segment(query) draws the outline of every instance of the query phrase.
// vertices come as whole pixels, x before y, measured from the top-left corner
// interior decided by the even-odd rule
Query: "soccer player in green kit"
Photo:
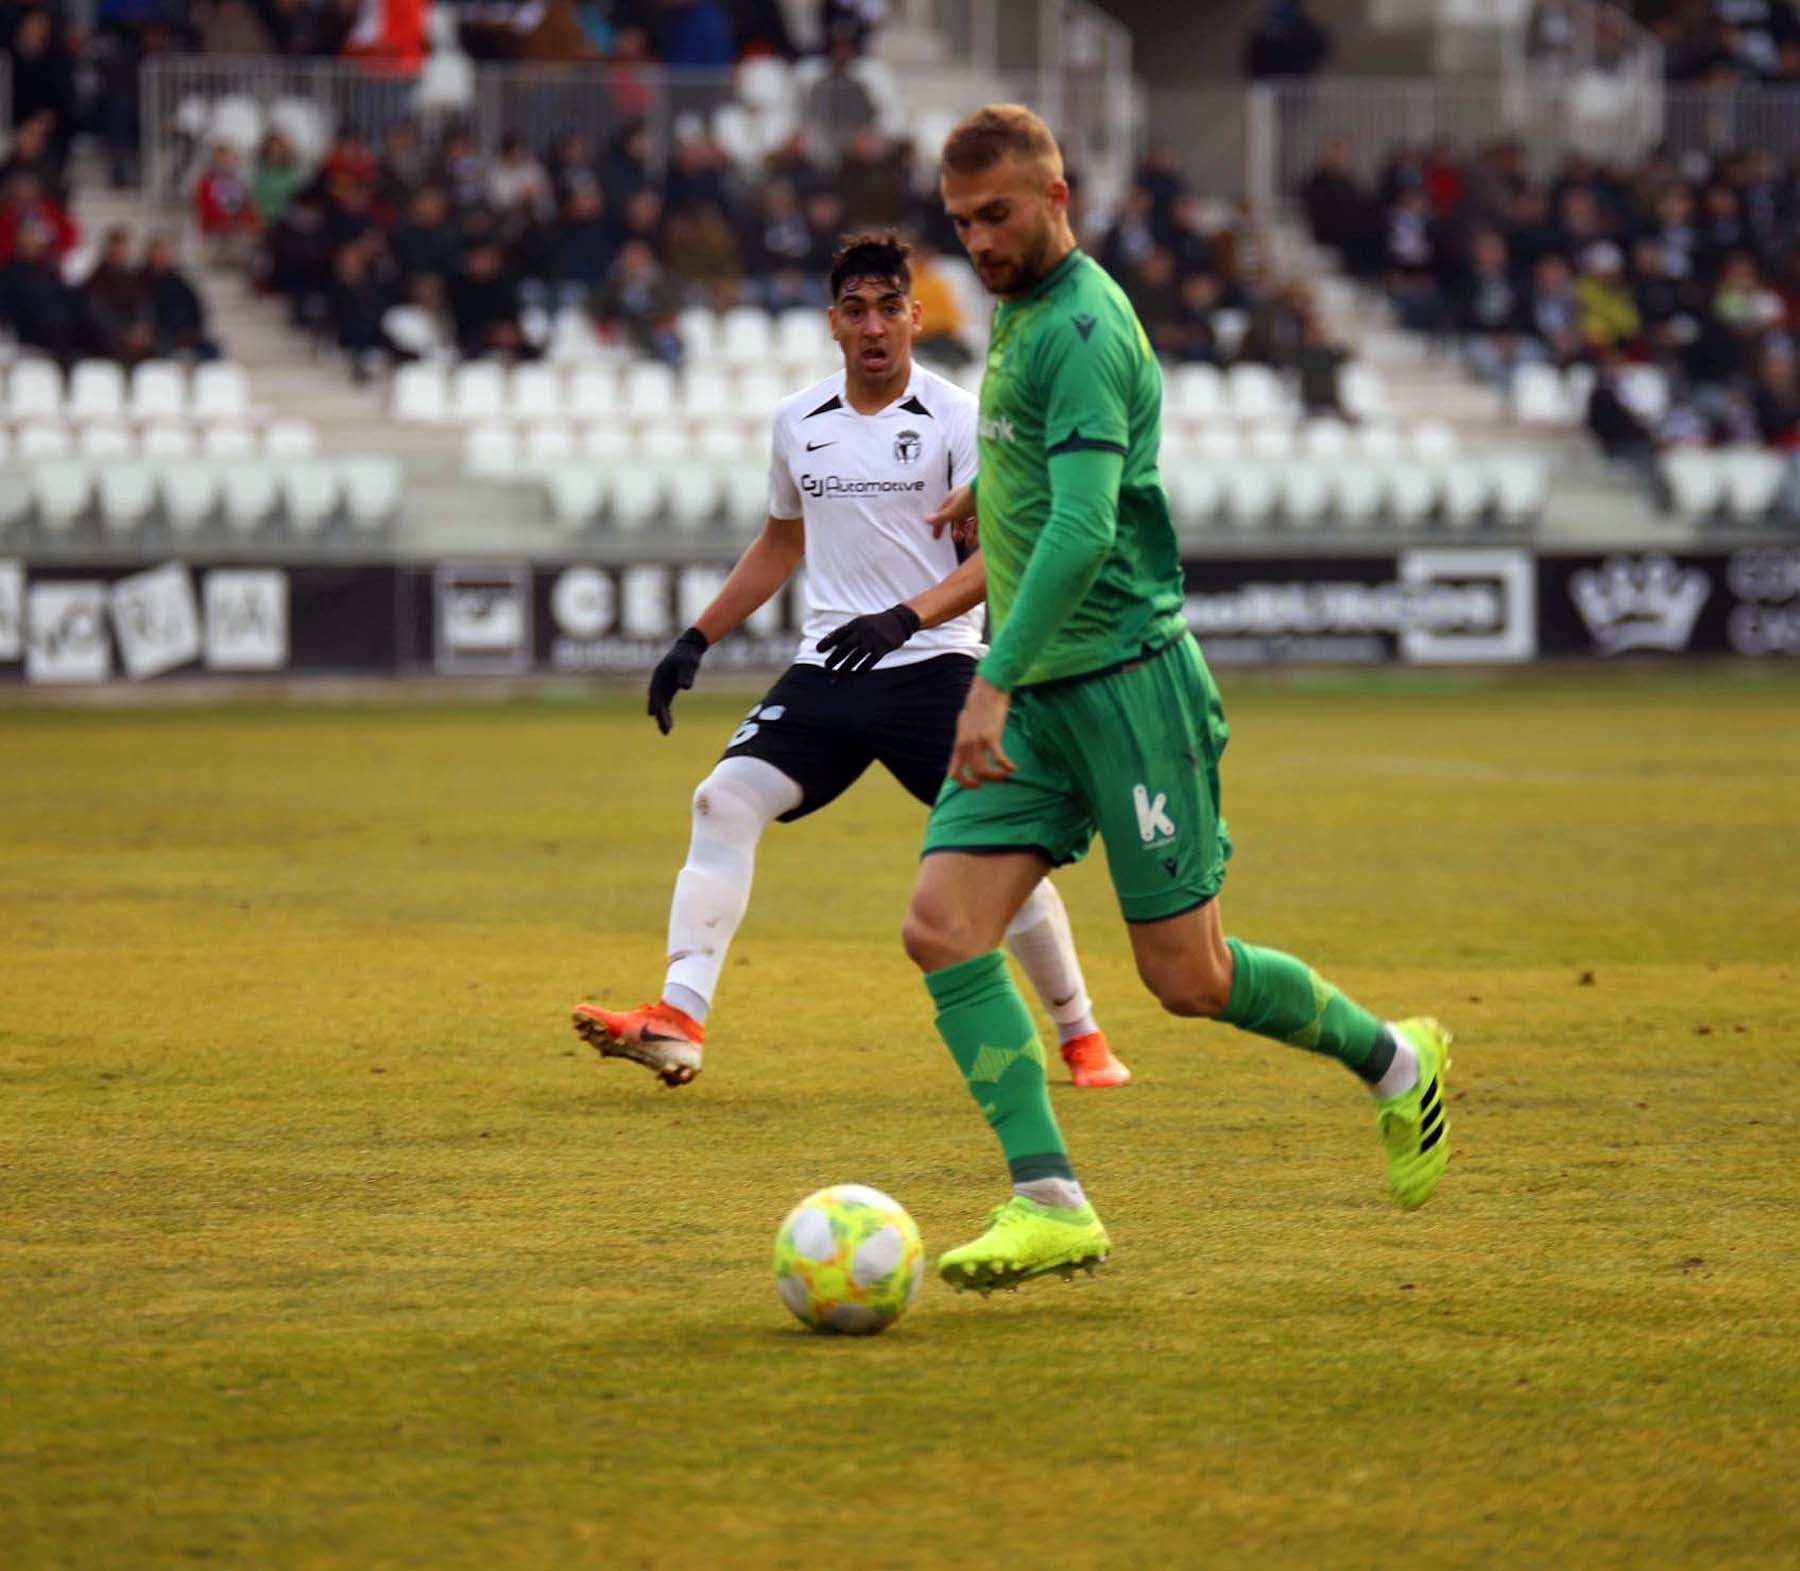
[[[987,1290],[1099,1263],[1111,1249],[1105,1229],[1077,1182],[1047,1094],[1044,1051],[998,947],[1014,910],[1051,867],[1079,859],[1099,833],[1142,980],[1171,1014],[1213,1019],[1342,1061],[1372,1090],[1392,1195],[1407,1210],[1429,1199],[1448,1161],[1444,1082],[1450,1036],[1429,1017],[1383,1023],[1295,957],[1224,936],[1219,897],[1231,844],[1220,810],[1219,760],[1228,736],[1220,695],[1183,617],[1183,576],[1158,465],[1162,376],[1125,294],[1073,241],[1060,153],[1044,122],[1022,106],[993,105],[965,119],[946,140],[939,179],[945,207],[985,287],[999,298],[981,393],[978,474],[931,515],[936,528],[978,522],[994,636],[960,714],[949,773],[930,818],[903,939],[936,1004],[936,1025],[1004,1149],[1014,1190],[980,1237],[941,1256],[937,1270],[954,1287]]]

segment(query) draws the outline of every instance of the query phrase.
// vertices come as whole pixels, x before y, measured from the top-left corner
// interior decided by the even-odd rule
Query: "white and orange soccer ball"
[[[844,1184],[822,1189],[802,1200],[783,1221],[775,1240],[774,1269],[779,1295],[791,1313],[816,1332],[867,1335],[882,1331],[900,1317],[915,1296],[923,1273],[924,1255],[918,1229],[906,1211],[888,1195],[864,1185]]]

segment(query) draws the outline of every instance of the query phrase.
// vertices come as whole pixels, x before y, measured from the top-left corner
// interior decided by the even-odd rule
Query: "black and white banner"
[[[99,565],[0,560],[0,679],[60,684],[266,674],[509,676],[646,673],[723,584],[731,563],[645,560],[620,563],[468,560],[415,563],[250,563],[231,560]],[[1536,658],[1653,659],[1701,655],[1763,660],[1800,657],[1800,544],[1721,551],[1538,555],[1524,548],[1432,548],[1381,554],[1190,558],[1185,563],[1187,617],[1211,661],[1220,666],[1285,663],[1519,664]],[[803,617],[804,585],[797,579],[708,656],[708,670],[775,670],[792,661]]]

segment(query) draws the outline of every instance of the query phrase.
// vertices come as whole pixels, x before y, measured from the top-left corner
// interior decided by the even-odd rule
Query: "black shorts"
[[[722,756],[760,759],[801,785],[801,805],[780,817],[786,823],[825,807],[853,784],[873,762],[880,762],[909,793],[928,806],[934,802],[945,776],[954,741],[956,722],[974,675],[975,659],[961,654],[946,654],[899,667],[839,677],[818,666],[798,664],[789,668],[744,718]]]

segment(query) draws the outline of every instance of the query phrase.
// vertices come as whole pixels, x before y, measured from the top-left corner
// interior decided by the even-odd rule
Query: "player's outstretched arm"
[[[672,703],[679,692],[692,687],[706,649],[735,629],[780,590],[804,555],[804,524],[801,518],[783,519],[770,514],[760,535],[742,554],[721,589],[692,625],[676,640],[650,676],[647,710],[665,736],[673,729]]]

